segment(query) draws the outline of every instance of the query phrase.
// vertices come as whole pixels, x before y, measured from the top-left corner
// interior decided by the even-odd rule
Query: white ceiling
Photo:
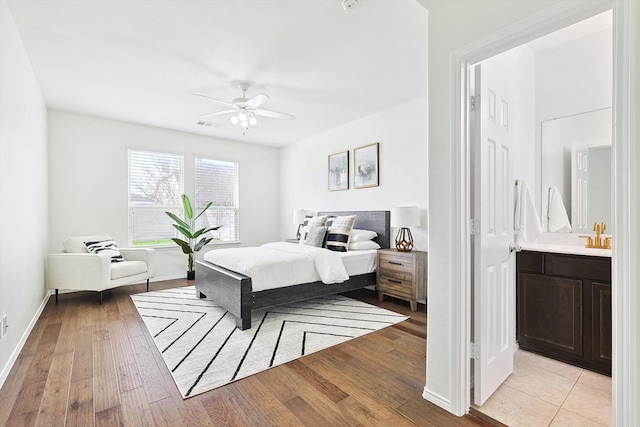
[[[427,10],[414,0],[359,0],[360,6],[347,14],[340,0],[9,0],[9,5],[47,104],[50,108],[236,140],[278,146],[286,145],[373,113],[427,94]],[[231,83],[239,80],[253,81],[248,97],[263,92],[271,98],[263,107],[295,115],[295,122],[263,118],[258,129],[249,129],[244,136],[239,126],[230,124],[227,116],[207,119],[222,126],[203,127],[196,124],[200,115],[227,108],[192,94],[197,93],[229,101],[242,93]]]

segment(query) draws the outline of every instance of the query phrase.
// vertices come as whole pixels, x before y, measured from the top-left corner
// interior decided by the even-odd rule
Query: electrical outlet
[[[2,335],[6,335],[7,329],[9,325],[8,324],[8,320],[7,315],[4,315],[2,318]]]

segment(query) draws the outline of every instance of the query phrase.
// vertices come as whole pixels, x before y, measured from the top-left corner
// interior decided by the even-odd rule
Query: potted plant
[[[212,201],[208,203],[197,216],[193,217],[193,209],[187,194],[182,194],[182,199],[184,214],[184,220],[180,218],[176,215],[170,212],[164,212],[176,222],[172,226],[181,233],[187,239],[172,238],[171,240],[180,246],[183,252],[188,255],[188,264],[187,279],[191,280],[195,279],[194,261],[194,255],[213,239],[209,237],[204,236],[207,232],[218,230],[221,226],[209,228],[202,228],[194,231],[196,220],[212,205]]]

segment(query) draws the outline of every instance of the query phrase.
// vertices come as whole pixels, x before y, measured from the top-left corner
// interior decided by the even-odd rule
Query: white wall
[[[425,118],[427,114],[427,98],[423,97],[355,121],[288,146],[281,148],[281,204],[283,213],[280,224],[281,238],[293,238],[297,227],[292,222],[292,211],[296,209],[321,210],[388,210],[395,206],[418,206],[421,212],[421,227],[411,227],[415,250],[428,250],[427,204],[428,196],[427,182],[428,170],[427,136],[428,128]],[[379,187],[353,189],[353,149],[379,141]],[[328,155],[349,149],[350,169],[350,181],[348,191],[328,191]],[[392,242],[397,230],[392,228]]]
[[[47,251],[47,237],[48,233],[46,108],[37,82],[6,2],[2,0],[0,4],[0,241],[0,319],[7,314],[9,326],[5,336],[0,330],[0,387],[5,380],[11,365],[23,343],[31,323],[39,312],[45,295],[44,272],[44,258]]]
[[[536,190],[534,194],[545,230],[547,221],[546,217],[547,203],[548,182],[566,182],[566,186],[558,185],[570,215],[571,209],[570,178],[570,153],[561,159],[564,163],[546,167],[542,164],[550,159],[544,159],[541,148],[541,134],[542,122],[549,120],[606,108],[612,106],[613,46],[613,30],[608,29],[535,53],[536,155],[540,166],[537,172]],[[545,177],[541,177],[541,170],[545,172]],[[561,160],[556,158],[556,164]]]
[[[243,246],[253,246],[277,239],[280,235],[277,225],[280,219],[278,188],[280,174],[279,149],[272,147],[235,142],[141,125],[56,111],[49,111],[49,192],[50,214],[49,250],[60,251],[64,237],[76,235],[100,233],[111,235],[119,246],[128,246],[128,148],[145,149],[185,154],[185,190],[192,188],[193,154],[200,155],[222,160],[238,161],[240,165],[240,236]],[[156,279],[182,277],[186,270],[186,257],[176,245],[157,249]],[[208,250],[229,245],[210,245],[199,253],[199,258]]]
[[[560,45],[552,48],[536,52],[535,59],[536,92],[535,96],[536,104],[536,119],[537,123],[553,118],[561,117],[609,107],[612,105],[612,80],[613,36],[612,29],[607,29]]]

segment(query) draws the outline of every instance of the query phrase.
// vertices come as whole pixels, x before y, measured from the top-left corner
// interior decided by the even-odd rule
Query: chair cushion
[[[112,263],[111,266],[111,280],[127,277],[147,272],[147,266],[146,262],[142,261],[122,261],[124,262]]]
[[[92,242],[108,240],[112,240],[111,236],[105,235],[90,235],[88,236],[77,236],[68,238],[63,241],[63,245],[64,249],[67,253],[89,253],[85,244],[85,242]]]

